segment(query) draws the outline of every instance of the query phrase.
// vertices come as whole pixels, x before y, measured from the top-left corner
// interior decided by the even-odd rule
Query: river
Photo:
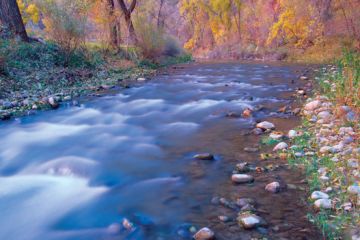
[[[230,176],[237,163],[245,161],[262,166],[266,164],[287,164],[280,160],[265,163],[259,159],[259,153],[246,153],[243,148],[256,146],[261,138],[249,133],[257,121],[265,119],[275,123],[278,130],[288,130],[298,124],[299,118],[275,111],[282,106],[297,104],[291,94],[303,83],[297,78],[306,67],[276,64],[250,63],[207,63],[195,64],[174,70],[169,74],[162,74],[145,83],[132,84],[131,88],[109,91],[104,96],[79,99],[80,105],[63,104],[59,110],[42,112],[0,124],[0,239],[13,240],[45,240],[152,239],[191,239],[190,225],[199,228],[207,226],[215,231],[217,239],[246,239],[266,237],[270,239],[320,239],[319,233],[306,219],[306,197],[303,191],[289,189],[278,194],[270,194],[263,189],[265,185],[275,179],[305,187],[302,174],[286,167],[266,173],[254,173],[255,180],[254,184],[236,185],[231,183]],[[256,199],[258,214],[270,224],[266,229],[242,230],[234,220],[224,224],[218,218],[221,214],[236,218],[236,212],[210,202],[216,196],[234,200],[240,197],[250,197]],[[255,108],[261,105],[263,109],[255,112],[251,118],[230,118],[225,115],[230,112],[240,113],[246,108]],[[216,156],[214,161],[193,160],[193,154],[208,152]],[[118,230],[125,217],[133,224],[133,230]]]

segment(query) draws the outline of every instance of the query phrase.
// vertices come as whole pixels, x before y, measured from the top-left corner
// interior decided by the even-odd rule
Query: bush
[[[167,36],[165,39],[165,43],[164,48],[163,55],[167,56],[174,57],[184,54],[184,51],[180,44],[178,40],[171,36]]]
[[[76,0],[55,0],[41,1],[39,0],[38,3],[44,15],[44,23],[51,39],[59,45],[64,53],[63,58],[64,64],[66,65],[73,61],[74,56],[78,56],[79,48],[84,45],[86,35],[87,13],[88,8],[84,1]]]
[[[138,43],[137,41],[137,46],[144,58],[154,60],[160,57],[164,51],[165,41],[164,35],[163,31],[159,29],[153,24],[147,21],[142,17],[139,16],[135,19],[134,24],[136,29],[137,37]]]

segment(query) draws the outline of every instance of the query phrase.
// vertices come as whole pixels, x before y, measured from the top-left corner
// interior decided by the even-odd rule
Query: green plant
[[[39,5],[44,16],[44,23],[47,31],[51,39],[57,43],[62,48],[62,57],[65,65],[69,65],[73,62],[77,62],[77,57],[81,57],[82,52],[78,49],[85,44],[87,17],[87,13],[89,6],[86,5],[85,1],[71,0],[65,0],[59,1],[55,0],[41,1],[40,0],[36,2]]]

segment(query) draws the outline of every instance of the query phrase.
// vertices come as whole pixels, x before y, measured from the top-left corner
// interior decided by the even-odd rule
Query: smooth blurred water
[[[44,112],[0,124],[0,240],[65,239],[181,239],[177,232],[184,222],[199,226],[207,223],[206,208],[213,195],[225,191],[231,169],[226,163],[230,159],[234,160],[252,138],[241,135],[241,130],[250,130],[256,119],[264,118],[272,111],[289,102],[289,97],[284,95],[292,91],[291,79],[296,79],[295,67],[258,64],[217,64],[198,65],[157,77],[149,82],[102,97],[83,101],[81,107],[63,107],[57,111]],[[252,108],[261,104],[268,108],[249,119],[230,119],[225,117],[226,113],[232,111],[239,113],[247,107]],[[124,216],[133,222],[136,228],[134,232],[123,231],[116,235],[109,234],[108,226],[115,223],[120,224]],[[210,152],[216,154],[216,162],[200,162],[192,159],[193,153]]]

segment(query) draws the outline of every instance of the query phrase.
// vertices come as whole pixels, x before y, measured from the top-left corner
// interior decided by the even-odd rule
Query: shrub
[[[163,55],[167,56],[174,57],[184,54],[184,51],[181,46],[178,40],[171,36],[167,36],[165,39],[165,43],[163,53]]]
[[[147,21],[142,17],[139,16],[135,18],[134,24],[137,31],[137,46],[144,58],[155,60],[161,56],[164,50],[165,44],[165,40],[163,31],[155,26],[155,25]]]
[[[77,0],[55,0],[41,1],[39,0],[37,4],[39,5],[44,15],[44,23],[46,27],[46,30],[49,34],[50,38],[60,46],[64,54],[64,64],[66,65],[73,61],[74,56],[79,55],[74,53],[78,52],[80,47],[84,45],[86,35],[87,13],[88,8],[85,1]]]

